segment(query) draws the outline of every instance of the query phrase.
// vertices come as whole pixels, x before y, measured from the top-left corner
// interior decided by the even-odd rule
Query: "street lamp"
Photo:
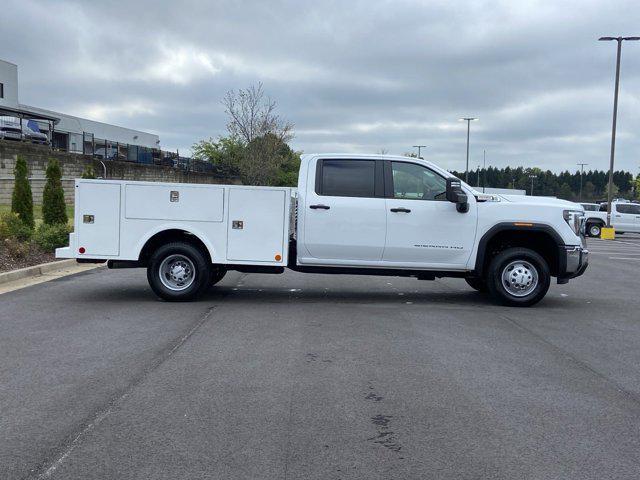
[[[615,143],[617,115],[619,84],[621,54],[622,41],[635,41],[640,40],[640,37],[600,37],[598,41],[617,41],[617,49],[616,72],[615,80],[614,101],[613,111],[612,130],[610,157],[610,164],[608,184],[607,211],[607,228],[611,228],[611,210],[613,183],[614,158],[615,152]]]
[[[466,121],[467,123],[467,133],[466,156],[466,163],[465,178],[465,182],[468,183],[469,160],[469,149],[470,127],[470,122],[478,120],[478,118],[468,117],[463,117],[465,118],[460,118],[459,121]]]
[[[530,173],[529,177],[531,180],[531,187],[530,196],[533,196],[533,193],[534,181],[537,177],[537,175],[531,174]]]
[[[421,159],[422,159],[421,154],[421,148],[425,148],[428,146],[424,145],[414,145],[413,148],[417,148],[418,150],[418,158]]]
[[[578,164],[581,168],[580,175],[580,182],[579,197],[579,201],[582,201],[582,194],[583,182],[583,178],[584,166],[589,165],[586,163],[578,163],[577,166]]]
[[[487,150],[483,149],[483,193],[485,193],[486,187],[486,151]]]

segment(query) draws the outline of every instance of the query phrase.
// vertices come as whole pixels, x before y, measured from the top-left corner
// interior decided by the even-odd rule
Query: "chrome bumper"
[[[558,283],[565,283],[570,279],[577,277],[583,274],[588,265],[589,255],[589,250],[581,246],[562,246],[560,252],[560,270],[558,273]]]

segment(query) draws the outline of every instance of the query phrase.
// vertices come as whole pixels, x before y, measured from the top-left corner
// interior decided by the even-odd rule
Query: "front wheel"
[[[208,289],[212,277],[210,263],[201,250],[191,244],[183,242],[173,242],[161,246],[152,254],[147,270],[147,276],[149,284],[156,295],[167,301],[187,301],[195,299]]]
[[[545,259],[535,251],[525,248],[510,248],[501,252],[491,261],[487,271],[486,282],[488,290],[492,297],[503,305],[524,307],[534,305],[544,297],[549,289],[551,278],[549,267]]]
[[[592,223],[587,226],[587,232],[590,237],[600,237],[601,233],[601,225],[596,223]]]

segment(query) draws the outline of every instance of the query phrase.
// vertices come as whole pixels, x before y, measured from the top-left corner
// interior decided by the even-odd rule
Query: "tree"
[[[261,84],[244,89],[227,91],[222,102],[228,117],[227,129],[229,133],[229,137],[219,137],[217,141],[211,139],[198,142],[192,148],[195,158],[206,160],[217,166],[220,172],[227,175],[239,175],[244,184],[253,185],[295,185],[300,162],[299,154],[290,149],[288,143],[293,137],[293,125],[276,114],[276,102],[265,95]]]
[[[299,155],[291,150],[289,146],[277,136],[273,134],[267,134],[256,138],[248,144],[241,158],[240,165],[241,176],[244,183],[250,185],[275,185],[282,182],[291,183],[290,174],[295,165],[295,175],[300,162]]]
[[[594,200],[595,198],[595,185],[590,181],[588,181],[584,184],[583,189],[583,199],[588,200]]]
[[[254,139],[270,134],[275,136],[279,141],[287,143],[293,138],[293,125],[280,117],[276,112],[276,102],[265,96],[261,82],[257,86],[253,85],[245,89],[231,90],[226,93],[222,101],[225,108],[225,112],[229,117],[227,129],[232,138],[241,140],[246,145],[250,144]]]
[[[563,183],[560,188],[558,195],[559,198],[567,200],[573,200],[573,196],[574,196],[570,186],[567,183]]]
[[[635,199],[640,200],[640,172],[636,177],[634,184],[635,195]]]
[[[27,164],[24,158],[20,154],[17,158],[14,171],[15,178],[11,209],[12,212],[17,214],[21,221],[31,229],[34,229],[33,201],[31,187],[28,180],[28,171]]]
[[[219,137],[218,142],[212,139],[206,140],[202,140],[192,146],[193,157],[200,160],[208,161],[217,167],[219,173],[226,176],[240,176],[240,165],[245,148],[244,144],[240,140],[229,137]]]
[[[50,159],[46,171],[47,180],[43,192],[43,203],[42,210],[44,223],[48,225],[65,224],[68,222],[64,197],[64,192],[61,181],[62,173],[61,169],[56,159]]]
[[[86,164],[83,171],[81,178],[84,179],[94,179],[96,178],[94,169],[92,165],[90,164]]]

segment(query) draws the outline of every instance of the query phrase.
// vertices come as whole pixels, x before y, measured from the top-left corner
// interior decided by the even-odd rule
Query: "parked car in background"
[[[20,126],[20,123],[15,121],[11,119],[4,118],[0,118],[0,139],[7,140],[20,141],[24,140],[24,135]]]
[[[41,132],[38,123],[34,120],[23,120],[22,127],[22,132],[24,136],[24,140],[29,142],[34,143],[45,145],[51,144],[47,135]]]
[[[580,203],[581,207],[582,205],[584,209],[586,211],[599,211],[600,209],[600,204],[594,203]]]
[[[612,202],[611,211],[611,224],[615,229],[616,233],[640,233],[640,204],[622,200]],[[606,225],[607,217],[607,203],[600,204],[599,211],[585,211],[586,235],[593,237],[599,237],[601,233],[601,229]]]

